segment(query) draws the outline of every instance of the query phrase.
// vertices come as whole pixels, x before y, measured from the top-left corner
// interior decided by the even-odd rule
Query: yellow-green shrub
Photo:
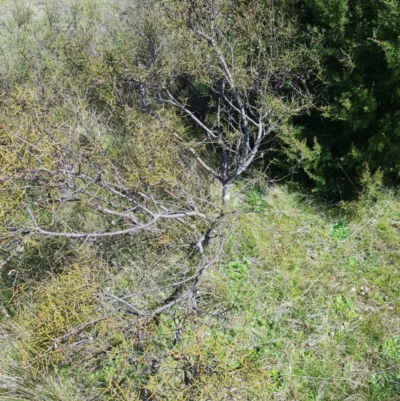
[[[37,368],[49,368],[49,366],[62,360],[66,357],[69,346],[78,341],[81,333],[88,330],[76,330],[91,321],[101,318],[101,312],[97,309],[98,305],[97,287],[94,276],[95,274],[84,259],[81,263],[76,263],[67,271],[54,278],[50,278],[48,282],[44,282],[28,297],[34,301],[32,305],[26,300],[23,307],[17,312],[16,322],[21,328],[17,344],[18,358],[24,363]],[[89,325],[87,329],[93,327]]]

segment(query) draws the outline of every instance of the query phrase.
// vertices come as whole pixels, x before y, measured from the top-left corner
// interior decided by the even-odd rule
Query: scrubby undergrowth
[[[295,186],[265,184],[264,164],[273,163],[269,140],[260,149],[257,167],[248,168],[246,152],[254,145],[239,114],[235,86],[222,84],[231,75],[214,60],[231,50],[220,34],[214,36],[224,45],[213,50],[201,34],[206,14],[188,13],[180,1],[129,2],[88,0],[57,2],[48,0],[28,3],[20,0],[9,6],[0,21],[0,297],[0,398],[6,400],[58,401],[253,400],[397,400],[400,396],[399,250],[400,204],[398,191],[383,189],[380,170],[371,175],[367,166],[357,183],[357,200],[327,205]],[[313,41],[297,35],[285,2],[279,2],[282,42],[275,43],[282,57],[259,56],[245,44],[270,40],[262,25],[257,25],[259,37],[254,39],[248,21],[269,26],[271,18],[254,22],[245,2],[238,2],[243,7],[235,16],[243,22],[237,26],[229,19],[217,18],[219,25],[240,40],[242,53],[232,61],[249,117],[257,104],[260,114],[253,125],[272,124],[271,136],[290,134],[291,114],[309,105],[309,92],[299,87],[300,77],[285,68],[290,60],[294,70],[305,67],[303,54]],[[221,177],[246,165],[246,173],[233,186],[230,180],[231,198],[221,205]],[[295,89],[304,102],[288,104],[290,88]],[[264,85],[265,97],[259,103],[254,85]],[[197,23],[194,37],[180,17]],[[225,12],[237,2],[221,1],[197,4],[222,4]],[[268,12],[264,2],[253,2],[258,13]],[[262,78],[267,60],[275,73]],[[231,155],[231,170],[219,160]],[[163,84],[172,87],[170,103]],[[298,59],[290,59],[293,49],[299,50]],[[279,119],[268,119],[274,108]],[[245,158],[235,160],[242,150]],[[226,240],[220,249],[219,238]]]
[[[198,298],[198,313],[188,315],[183,308],[177,307],[150,324],[141,326],[140,318],[126,315],[107,314],[98,290],[115,284],[115,274],[106,273],[100,264],[79,266],[79,261],[37,290],[24,289],[12,299],[13,315],[3,312],[2,323],[3,338],[1,384],[2,398],[36,400],[96,399],[135,400],[154,394],[156,399],[182,400],[189,399],[309,400],[320,399],[395,400],[399,397],[400,358],[400,314],[399,291],[400,259],[397,240],[400,221],[398,194],[386,191],[375,201],[362,200],[342,206],[322,206],[313,200],[278,186],[264,189],[237,186],[234,199],[240,212],[234,215],[226,249],[217,267],[206,274]],[[126,269],[117,280],[132,280],[132,275]],[[68,392],[73,381],[80,391]]]

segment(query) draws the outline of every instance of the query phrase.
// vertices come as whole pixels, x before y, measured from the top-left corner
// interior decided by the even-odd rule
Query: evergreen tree
[[[302,116],[294,120],[298,151],[302,156],[301,172],[306,173],[304,178],[311,181],[316,189],[326,195],[344,197],[350,196],[360,190],[360,177],[367,167],[373,172],[381,169],[387,183],[395,183],[399,181],[398,162],[400,154],[398,120],[399,97],[396,89],[399,83],[398,64],[399,7],[398,2],[345,0],[336,1],[308,0],[296,9],[304,31],[319,31],[323,38],[320,55],[323,73],[312,84],[310,89],[315,96],[315,107],[309,116]]]

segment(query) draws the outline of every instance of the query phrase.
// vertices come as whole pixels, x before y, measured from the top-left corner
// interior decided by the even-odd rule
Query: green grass
[[[69,353],[64,361],[58,354],[59,368],[40,373],[37,379],[51,388],[67,388],[74,381],[103,395],[104,399],[129,400],[137,399],[142,376],[140,370],[145,371],[154,357],[160,364],[158,374],[147,383],[148,388],[167,399],[183,400],[190,396],[200,399],[223,399],[229,395],[254,400],[395,400],[399,398],[400,352],[399,254],[397,245],[400,216],[400,203],[392,192],[383,192],[372,208],[334,206],[327,208],[289,191],[282,185],[249,193],[238,186],[235,193],[236,207],[244,211],[234,215],[219,266],[207,272],[200,287],[198,298],[199,313],[193,317],[186,316],[183,308],[177,308],[164,316],[157,324],[147,328],[143,347],[126,330],[123,318],[114,317],[97,330],[95,340],[79,350],[79,355],[84,355],[85,364]],[[120,285],[125,280],[134,282],[133,273],[127,268],[117,272],[109,271],[109,278],[92,277],[99,282]],[[41,399],[37,383],[26,375],[21,378],[17,375],[13,380],[30,389],[25,398],[31,400]],[[16,348],[8,353],[3,370],[19,365],[18,344],[27,337],[16,336]],[[183,341],[171,347],[178,324],[184,324]],[[183,373],[190,366],[193,377],[189,385],[183,384]],[[23,329],[36,331],[34,327],[23,327],[22,314],[17,310],[15,318]],[[108,349],[102,358],[89,356],[92,351]],[[240,394],[232,395],[230,388],[240,388]],[[32,298],[32,307],[43,300]],[[85,397],[83,389],[76,397]],[[51,399],[62,400],[61,394]],[[63,280],[53,280],[61,286]],[[54,291],[49,282],[49,291]]]
[[[388,353],[397,354],[397,340],[392,339],[399,329],[399,307],[398,230],[396,224],[400,214],[397,201],[391,193],[384,193],[370,210],[354,205],[358,212],[350,215],[341,207],[324,208],[314,205],[308,205],[282,187],[271,187],[255,201],[254,189],[244,200],[250,208],[256,206],[256,213],[240,215],[228,245],[226,275],[232,280],[232,271],[240,277],[241,308],[237,312],[241,317],[242,336],[258,350],[258,357],[265,365],[276,368],[280,376],[280,386],[273,395],[264,399],[316,399],[333,400],[350,398],[366,400],[395,399],[400,395],[396,380],[399,368],[399,362],[391,362],[394,373],[384,373],[388,362]],[[233,290],[232,297],[238,298]],[[266,205],[260,210],[260,204]]]

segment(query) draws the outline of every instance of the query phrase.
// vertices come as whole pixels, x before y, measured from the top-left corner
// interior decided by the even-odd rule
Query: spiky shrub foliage
[[[88,384],[96,384],[107,396],[117,400],[139,399],[145,397],[159,397],[170,399],[184,400],[189,397],[218,399],[237,399],[237,397],[249,397],[253,399],[263,399],[263,396],[276,390],[278,381],[273,377],[274,370],[260,364],[257,351],[232,330],[225,330],[209,321],[183,315],[176,309],[174,315],[164,316],[157,322],[146,327],[137,325],[131,336],[114,331],[110,342],[111,346],[101,366],[87,376]],[[181,336],[176,337],[177,325],[182,324]]]
[[[181,343],[171,350],[170,357],[160,364],[158,375],[152,376],[148,383],[148,391],[160,396],[182,400],[192,397],[202,399],[212,398],[216,400],[244,398],[261,399],[261,395],[273,390],[273,384],[271,378],[271,371],[265,366],[258,365],[253,348],[246,348],[245,344],[235,338],[235,333],[224,332],[216,327],[210,330],[206,323],[194,322],[193,326],[186,330]]]
[[[65,375],[58,375],[53,372],[41,373],[39,377],[31,365],[27,365],[17,358],[18,350],[17,346],[18,342],[21,337],[26,337],[26,333],[29,328],[25,325],[18,325],[15,320],[6,315],[2,317],[0,332],[0,337],[2,345],[0,352],[0,357],[2,362],[0,366],[0,396],[2,400],[13,401],[77,401],[89,399],[82,392],[82,390],[74,379]]]
[[[61,361],[66,362],[66,356],[73,343],[79,343],[82,338],[90,335],[84,331],[89,331],[93,327],[88,324],[88,330],[79,329],[81,325],[97,319],[103,315],[99,310],[95,272],[87,265],[88,261],[82,261],[72,266],[64,273],[45,282],[28,297],[34,300],[33,306],[27,299],[25,304],[21,305],[17,315],[16,324],[21,328],[16,345],[18,352],[18,359],[22,365],[28,366],[39,375],[42,368],[46,370]]]

